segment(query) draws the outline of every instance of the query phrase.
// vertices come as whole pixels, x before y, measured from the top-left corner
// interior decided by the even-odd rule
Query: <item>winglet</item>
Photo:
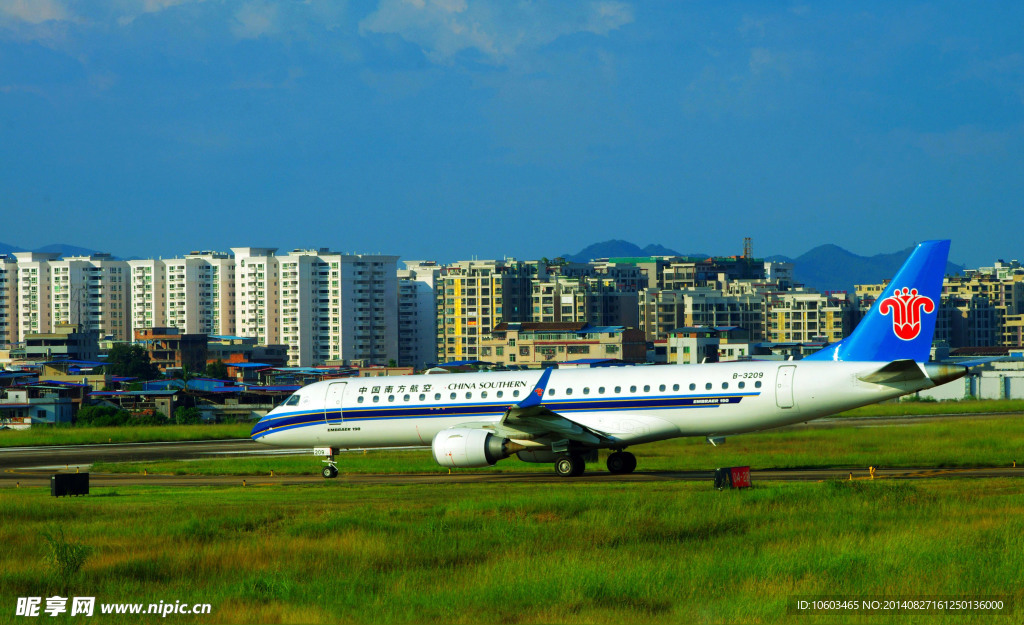
[[[525,399],[518,403],[515,407],[520,409],[534,407],[540,405],[550,377],[553,368],[546,368],[533,389]]]

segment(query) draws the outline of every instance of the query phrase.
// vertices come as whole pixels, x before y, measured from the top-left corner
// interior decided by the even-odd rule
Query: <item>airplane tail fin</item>
[[[888,362],[907,359],[919,362],[928,362],[938,312],[950,241],[924,241],[918,245],[854,331],[849,337],[810,356],[807,360],[865,361]]]

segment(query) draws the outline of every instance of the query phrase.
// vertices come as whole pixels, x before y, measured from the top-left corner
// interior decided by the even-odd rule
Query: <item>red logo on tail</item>
[[[935,309],[935,304],[933,300],[918,293],[917,289],[904,288],[895,290],[893,295],[881,301],[879,310],[880,314],[885,315],[891,311],[893,318],[893,330],[897,337],[903,340],[914,340],[921,332],[921,311],[931,314]]]

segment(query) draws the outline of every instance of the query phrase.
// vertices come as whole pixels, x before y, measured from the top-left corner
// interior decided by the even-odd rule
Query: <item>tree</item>
[[[189,407],[179,406],[175,411],[175,420],[178,425],[189,424],[197,424],[201,423],[201,415],[199,410],[194,407]]]
[[[160,371],[150,361],[148,353],[142,346],[119,343],[113,346],[108,353],[107,360],[107,372],[115,376],[132,377],[147,380],[155,379],[161,377]]]
[[[226,365],[221,359],[217,359],[215,362],[207,364],[205,371],[205,376],[209,378],[224,380],[228,379],[228,371]]]

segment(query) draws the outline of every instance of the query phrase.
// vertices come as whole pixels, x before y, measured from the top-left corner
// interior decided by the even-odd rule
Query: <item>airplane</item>
[[[801,360],[724,362],[695,365],[675,365],[590,369],[558,369],[325,380],[301,388],[255,424],[251,439],[273,446],[312,447],[315,455],[324,456],[323,477],[338,477],[336,455],[340,450],[430,446],[437,464],[451,468],[485,468],[513,455],[526,462],[553,463],[557,476],[580,476],[599,449],[611,449],[605,465],[611,474],[629,474],[637,467],[637,458],[626,448],[676,437],[705,437],[710,444],[724,443],[724,437],[800,423],[937,386],[965,376],[966,367],[928,362],[950,241],[921,242],[849,337]]]

